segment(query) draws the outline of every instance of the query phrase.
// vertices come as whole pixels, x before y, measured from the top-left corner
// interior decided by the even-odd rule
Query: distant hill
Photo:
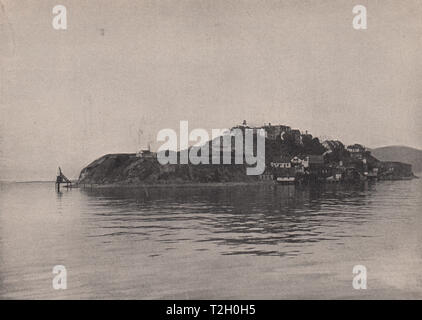
[[[382,161],[397,161],[407,163],[412,165],[412,170],[414,173],[418,173],[422,172],[422,150],[404,146],[388,146],[372,149],[371,150],[373,156]]]

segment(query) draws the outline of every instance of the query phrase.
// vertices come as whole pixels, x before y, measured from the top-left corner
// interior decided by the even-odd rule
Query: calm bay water
[[[308,298],[326,299],[361,298],[422,298],[422,180],[409,181],[383,182],[373,185],[350,188],[329,185],[321,190],[298,189],[291,186],[249,186],[149,189],[148,197],[143,189],[74,189],[57,193],[51,183],[0,184],[0,299],[69,299],[92,298],[148,299],[155,298],[177,299]],[[356,290],[352,288],[353,265],[365,265],[368,272],[368,290]],[[52,286],[54,265],[64,265],[67,270],[67,290],[54,290]]]

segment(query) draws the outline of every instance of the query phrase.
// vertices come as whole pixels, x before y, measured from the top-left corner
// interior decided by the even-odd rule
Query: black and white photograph
[[[160,318],[189,319],[215,315],[235,315],[246,318],[260,312],[257,300],[422,300],[422,279],[422,4],[420,0],[0,0],[0,300],[167,300]],[[188,301],[210,301],[206,307]]]

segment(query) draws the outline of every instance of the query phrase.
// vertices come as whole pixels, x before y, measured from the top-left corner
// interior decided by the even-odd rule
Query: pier
[[[67,188],[72,187],[72,183],[71,180],[66,177],[62,172],[60,167],[58,167],[58,171],[56,179],[56,188],[59,193],[60,191],[60,185],[61,183],[65,183]]]

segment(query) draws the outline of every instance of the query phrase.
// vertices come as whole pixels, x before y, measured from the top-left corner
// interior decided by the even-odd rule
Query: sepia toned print
[[[416,0],[396,1],[303,0],[203,1],[64,0],[24,1],[0,0],[0,299],[227,299],[422,299],[421,179],[422,165],[421,119],[422,51],[422,3]],[[166,308],[167,315],[227,314],[226,307],[170,304]],[[260,310],[255,304],[230,305],[230,314],[252,315]]]

